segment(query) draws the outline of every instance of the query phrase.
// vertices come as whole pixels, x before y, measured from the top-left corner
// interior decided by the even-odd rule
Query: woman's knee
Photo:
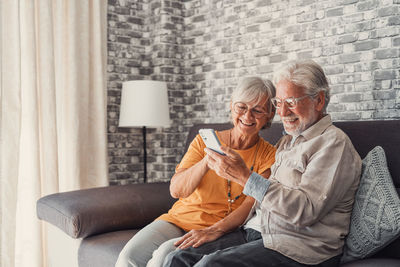
[[[147,265],[147,267],[161,267],[165,258],[169,253],[174,251],[176,248],[174,244],[175,242],[176,241],[180,239],[180,237],[179,237],[167,241],[160,245],[153,253],[152,257],[149,261]]]
[[[164,257],[171,252],[175,250],[176,250],[177,247],[173,244],[177,241],[182,237],[176,237],[178,238],[171,239],[167,241],[166,241],[162,244],[159,247],[154,253],[155,254],[158,256],[160,256]]]
[[[173,237],[180,236],[183,231],[178,227],[174,225],[164,221],[155,221],[145,227],[135,235],[128,242],[125,246],[121,252],[117,261],[116,267],[135,266],[141,267],[145,266],[151,258],[154,251],[163,243]]]
[[[115,267],[135,267],[139,266],[135,261],[133,256],[132,258],[132,253],[130,253],[130,251],[123,249],[120,253],[116,262]]]

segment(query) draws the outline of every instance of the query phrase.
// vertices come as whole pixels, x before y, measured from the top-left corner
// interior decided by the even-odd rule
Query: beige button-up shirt
[[[342,253],[345,237],[348,232],[351,214],[355,193],[358,187],[361,170],[361,159],[347,135],[340,129],[332,125],[330,115],[326,116],[306,130],[292,143],[292,138],[289,134],[285,136],[277,143],[276,161],[271,170],[270,183],[266,193],[258,207],[261,208],[261,230],[264,246],[278,252],[303,264],[317,264]]]

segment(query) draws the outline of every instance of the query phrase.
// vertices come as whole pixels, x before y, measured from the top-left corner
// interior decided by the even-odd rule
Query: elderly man
[[[221,147],[228,156],[222,156],[207,149],[209,167],[219,175],[243,185],[245,194],[257,200],[247,221],[241,228],[229,233],[214,241],[197,247],[198,238],[189,232],[178,250],[169,254],[164,262],[164,266],[255,266],[338,266],[345,238],[348,232],[353,203],[361,172],[361,159],[346,134],[332,124],[330,116],[325,113],[330,98],[328,82],[321,67],[313,61],[287,63],[275,76],[276,94],[273,103],[283,123],[286,134],[277,144],[276,160],[271,169],[270,179],[266,179],[248,169],[238,154],[226,147]]]

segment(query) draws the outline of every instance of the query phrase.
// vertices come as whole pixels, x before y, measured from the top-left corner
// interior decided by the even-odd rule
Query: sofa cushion
[[[341,267],[378,267],[376,266],[385,267],[396,267],[400,266],[400,260],[398,259],[386,258],[382,258],[378,259],[370,258],[371,259],[366,259],[355,261],[354,261],[341,265]]]
[[[387,167],[386,159],[383,147],[377,146],[369,152],[363,160],[360,184],[356,194],[355,201],[351,218],[350,230],[346,240],[342,259],[342,263],[364,258],[373,254],[390,243],[400,235],[400,200]]]
[[[93,236],[83,239],[79,248],[78,255],[78,259],[79,267],[114,267],[120,252],[125,245],[140,229],[136,229],[134,230],[128,230],[111,232],[103,234]]]

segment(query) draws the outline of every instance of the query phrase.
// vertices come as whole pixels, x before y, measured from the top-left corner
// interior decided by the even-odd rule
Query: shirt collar
[[[332,125],[331,116],[329,115],[325,115],[324,117],[301,133],[301,137],[302,135],[305,139],[309,140],[313,138],[322,134],[328,127]]]

